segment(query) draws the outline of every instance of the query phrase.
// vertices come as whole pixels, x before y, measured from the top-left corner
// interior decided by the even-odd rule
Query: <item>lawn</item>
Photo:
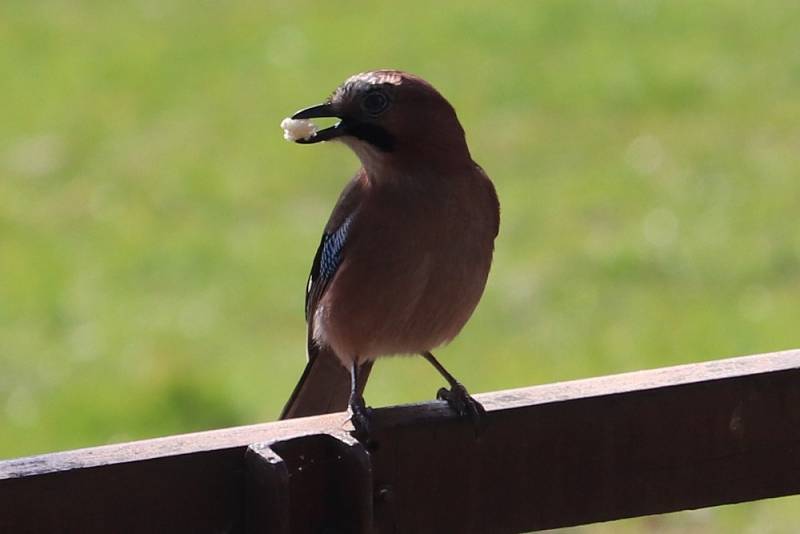
[[[286,114],[324,99],[342,79],[355,72],[386,66],[414,71],[432,82],[456,105],[474,156],[494,179],[502,202],[502,223],[492,275],[483,302],[460,338],[437,353],[453,373],[479,392],[800,346],[800,31],[800,4],[788,0],[761,3],[738,1],[555,1],[400,3],[45,1],[5,0],[0,7],[0,303],[0,458],[274,419],[304,365],[303,292],[308,269],[325,220],[338,192],[359,164],[343,146],[294,146],[283,141],[278,124]],[[791,498],[580,529],[576,532],[795,532],[800,500]],[[431,398],[441,380],[420,360],[395,358],[378,362],[367,391],[368,403],[382,405]]]

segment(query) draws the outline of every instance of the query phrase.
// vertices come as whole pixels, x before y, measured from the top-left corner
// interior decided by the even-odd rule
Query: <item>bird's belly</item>
[[[430,249],[423,253],[409,253],[380,256],[371,256],[371,265],[343,264],[321,302],[315,315],[315,339],[332,347],[346,365],[355,359],[360,361],[373,359],[382,355],[417,353],[430,350],[449,341],[458,334],[473,312],[482,294],[488,274],[491,255],[491,242],[484,245],[490,250],[477,250],[474,242],[464,247],[451,246],[442,250]]]

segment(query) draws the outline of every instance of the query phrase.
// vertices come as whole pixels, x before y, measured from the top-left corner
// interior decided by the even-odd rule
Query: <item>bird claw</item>
[[[371,421],[373,410],[365,405],[363,397],[357,399],[352,401],[349,406],[350,415],[349,420],[353,426],[353,430],[351,434],[359,441],[363,443],[368,443],[370,439]]]
[[[437,399],[446,401],[451,408],[461,417],[466,417],[471,420],[476,430],[476,434],[480,434],[485,420],[486,412],[482,405],[472,397],[469,394],[464,386],[457,382],[451,389],[440,388],[437,393]]]

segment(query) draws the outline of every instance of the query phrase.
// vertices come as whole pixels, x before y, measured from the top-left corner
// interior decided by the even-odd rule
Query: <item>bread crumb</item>
[[[306,140],[313,136],[317,131],[317,127],[312,121],[303,119],[298,120],[289,118],[284,118],[281,123],[281,127],[284,131],[284,138],[288,141]]]

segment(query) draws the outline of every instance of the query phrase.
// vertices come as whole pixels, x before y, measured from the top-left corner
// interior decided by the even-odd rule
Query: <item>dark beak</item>
[[[338,113],[333,105],[329,103],[324,103],[303,109],[295,113],[291,118],[296,119],[326,118],[331,117],[342,118],[341,114]],[[301,144],[310,144],[330,140],[345,134],[345,131],[342,125],[342,120],[333,126],[317,131],[315,135],[307,139],[299,139],[294,142]]]

